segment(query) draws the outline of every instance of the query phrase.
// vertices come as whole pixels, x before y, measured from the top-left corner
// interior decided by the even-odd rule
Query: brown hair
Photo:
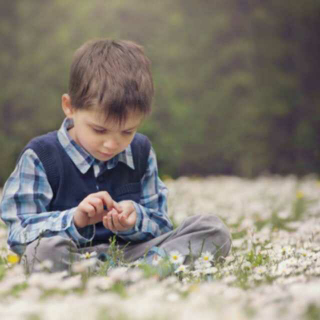
[[[116,119],[120,122],[127,119],[128,113],[132,111],[137,111],[145,115],[150,112],[154,90],[151,72],[151,64],[149,59],[145,55],[142,47],[131,41],[117,41],[105,39],[98,39],[89,41],[82,45],[74,54],[70,72],[69,90],[72,106],[77,109],[89,109],[93,107],[98,107],[105,114],[106,118],[110,117]]]

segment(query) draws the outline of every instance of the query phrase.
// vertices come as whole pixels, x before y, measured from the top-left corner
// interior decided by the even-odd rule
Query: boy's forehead
[[[95,110],[91,110],[90,115],[88,119],[95,124],[102,127],[106,127],[111,128],[111,127],[118,128],[127,128],[134,127],[140,125],[141,122],[143,118],[142,114],[138,112],[130,112],[127,117],[127,118],[122,121],[121,120],[115,117],[107,117],[103,112]]]

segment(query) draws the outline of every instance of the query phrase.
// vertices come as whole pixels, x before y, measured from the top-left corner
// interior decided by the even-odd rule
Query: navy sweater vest
[[[36,153],[45,169],[47,177],[54,195],[47,209],[49,211],[62,211],[76,207],[87,195],[101,191],[107,191],[114,200],[118,202],[124,200],[132,200],[139,203],[141,194],[141,180],[146,170],[151,144],[147,137],[141,134],[137,133],[132,141],[131,146],[135,170],[120,162],[112,169],[103,171],[96,179],[92,167],[83,175],[68,155],[58,140],[57,130],[41,136],[37,137],[30,141],[21,154],[27,149],[31,149]],[[92,244],[103,243],[108,243],[110,237],[114,233],[104,228],[101,222],[96,225],[96,233]]]

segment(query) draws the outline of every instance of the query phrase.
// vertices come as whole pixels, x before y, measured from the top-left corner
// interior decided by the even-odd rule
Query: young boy
[[[43,260],[52,260],[54,271],[64,270],[70,267],[70,257],[77,260],[84,251],[95,251],[102,254],[107,251],[111,239],[115,234],[119,245],[124,248],[125,258],[131,261],[141,258],[149,251],[149,256],[166,254],[175,249],[187,257],[191,245],[193,255],[198,255],[201,250],[227,255],[231,245],[230,235],[224,224],[214,215],[201,215],[189,217],[174,232],[167,213],[167,189],[159,178],[155,153],[147,137],[136,132],[150,110],[154,91],[149,61],[140,46],[130,41],[115,41],[103,39],[87,42],[74,53],[70,74],[69,93],[62,96],[62,108],[66,117],[60,129],[34,139],[22,151],[16,167],[5,185],[0,209],[1,217],[9,229],[8,243],[11,249],[25,258],[32,269]]]

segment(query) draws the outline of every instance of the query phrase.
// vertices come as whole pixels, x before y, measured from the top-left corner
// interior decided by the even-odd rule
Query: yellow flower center
[[[298,199],[302,199],[304,196],[303,192],[299,191],[296,193],[297,200]]]
[[[12,254],[8,254],[7,259],[8,263],[13,264],[15,264],[19,262],[20,261],[20,257],[17,255]]]

